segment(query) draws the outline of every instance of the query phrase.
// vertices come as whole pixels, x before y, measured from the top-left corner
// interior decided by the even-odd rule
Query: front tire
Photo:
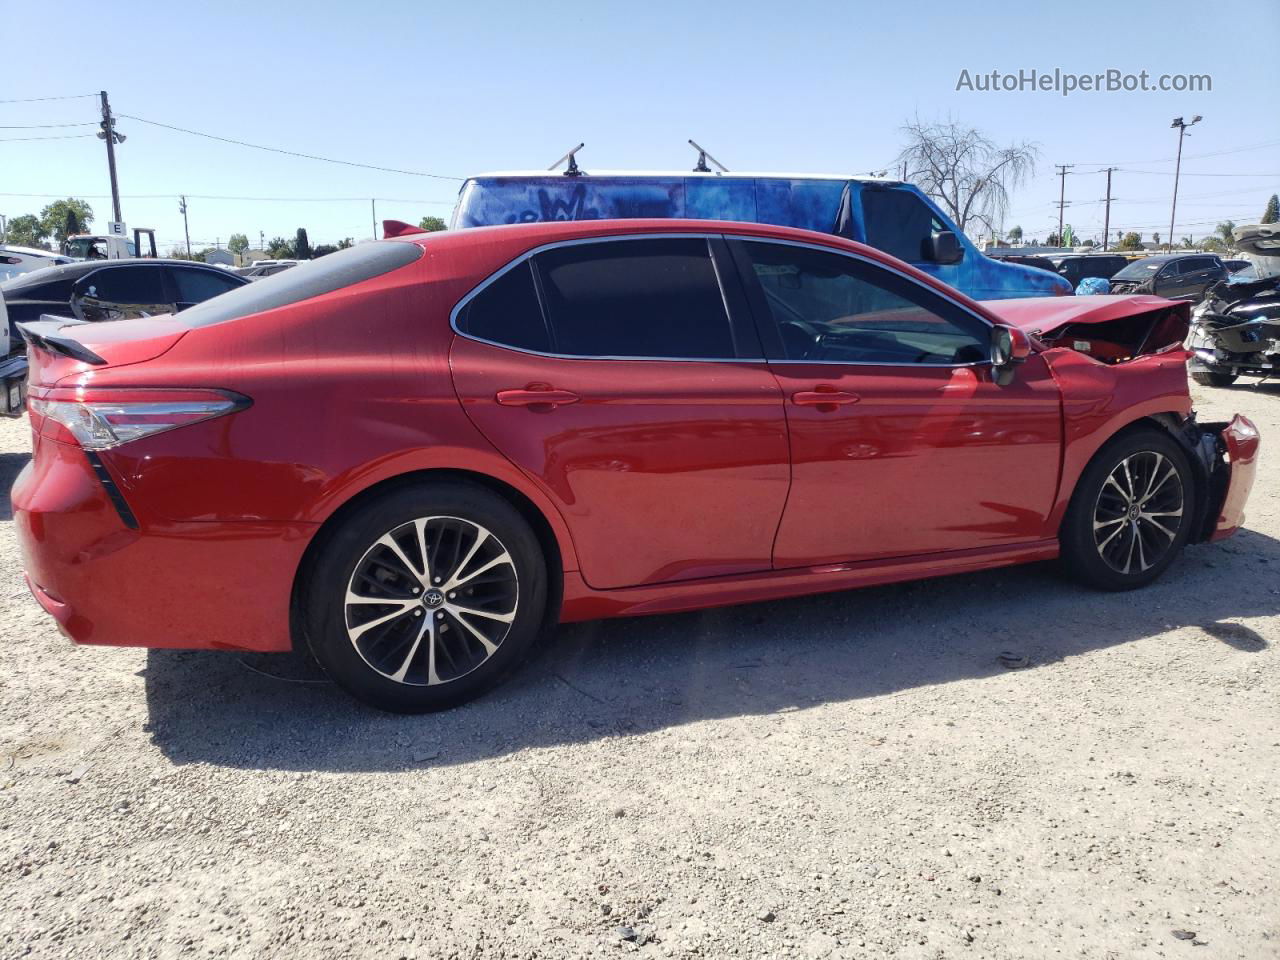
[[[525,658],[540,630],[547,600],[547,572],[537,538],[514,506],[489,490],[463,482],[433,482],[397,489],[354,510],[321,544],[299,603],[307,641],[316,659],[338,685],[366,704],[391,712],[416,713],[445,709],[473,699],[499,683]]]
[[[1195,383],[1205,386],[1226,387],[1231,385],[1237,380],[1238,374],[1207,371],[1195,371],[1190,374]]]
[[[1064,567],[1073,577],[1097,588],[1116,591],[1138,588],[1155,580],[1172,564],[1188,539],[1194,515],[1194,484],[1187,457],[1177,442],[1162,430],[1143,428],[1114,439],[1100,450],[1081,475],[1059,533]]]

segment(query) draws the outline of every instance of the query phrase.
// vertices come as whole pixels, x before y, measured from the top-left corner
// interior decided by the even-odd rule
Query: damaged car
[[[28,585],[40,604],[76,643],[268,652],[305,646],[343,689],[375,707],[412,713],[460,704],[495,686],[556,623],[716,607],[1056,559],[1081,582],[1112,591],[1145,586],[1166,571],[1186,545],[1230,536],[1242,523],[1260,440],[1248,419],[1199,424],[1191,409],[1184,358],[1190,305],[1147,296],[975,301],[886,253],[843,238],[784,227],[670,219],[549,223],[404,236],[356,246],[170,316],[95,324],[45,321],[21,325],[29,345],[34,455],[11,492]]]
[[[1194,311],[1187,345],[1192,354],[1188,364],[1192,379],[1204,386],[1229,387],[1240,375],[1271,377],[1280,374],[1280,229],[1275,225],[1254,225],[1235,228],[1236,245],[1253,259],[1247,269],[1210,288],[1204,300]]]

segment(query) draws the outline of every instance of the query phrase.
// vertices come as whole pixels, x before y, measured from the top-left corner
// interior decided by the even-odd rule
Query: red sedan
[[[27,325],[34,457],[14,485],[13,500],[31,591],[76,643],[280,651],[305,642],[336,682],[366,702],[399,712],[437,709],[476,697],[520,662],[539,633],[559,621],[672,611],[834,590],[1059,557],[1080,579],[1109,590],[1138,587],[1161,575],[1186,543],[1225,537],[1241,524],[1259,440],[1250,422],[1197,425],[1190,409],[1183,348],[1188,305],[1145,296],[975,302],[881,252],[827,235],[767,226],[666,220],[556,223],[479,229],[370,242],[224,295],[172,317],[87,324],[49,320]]]

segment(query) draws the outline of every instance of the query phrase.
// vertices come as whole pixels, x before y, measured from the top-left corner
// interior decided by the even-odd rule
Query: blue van
[[[466,179],[453,214],[451,228],[549,221],[644,218],[683,218],[765,223],[832,233],[882,249],[978,300],[1072,294],[1071,283],[1052,272],[988,259],[915,185],[890,180],[821,175],[675,172],[613,172],[562,174],[540,171],[489,174]]]

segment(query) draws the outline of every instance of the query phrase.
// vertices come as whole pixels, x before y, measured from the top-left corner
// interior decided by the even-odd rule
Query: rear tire
[[[1190,374],[1195,383],[1205,386],[1220,387],[1228,387],[1237,380],[1238,374],[1204,371],[1197,371]]]
[[[1096,588],[1115,591],[1133,589],[1154,581],[1172,564],[1188,539],[1195,512],[1195,488],[1185,451],[1171,436],[1156,428],[1142,428],[1113,439],[1097,453],[1080,477],[1060,531],[1062,562],[1069,575]]]
[[[320,545],[299,602],[307,641],[314,656],[335,683],[366,704],[391,712],[418,713],[448,708],[474,699],[501,682],[526,657],[542,626],[547,600],[547,572],[536,536],[512,505],[489,490],[463,482],[433,482],[397,489],[354,510]]]

